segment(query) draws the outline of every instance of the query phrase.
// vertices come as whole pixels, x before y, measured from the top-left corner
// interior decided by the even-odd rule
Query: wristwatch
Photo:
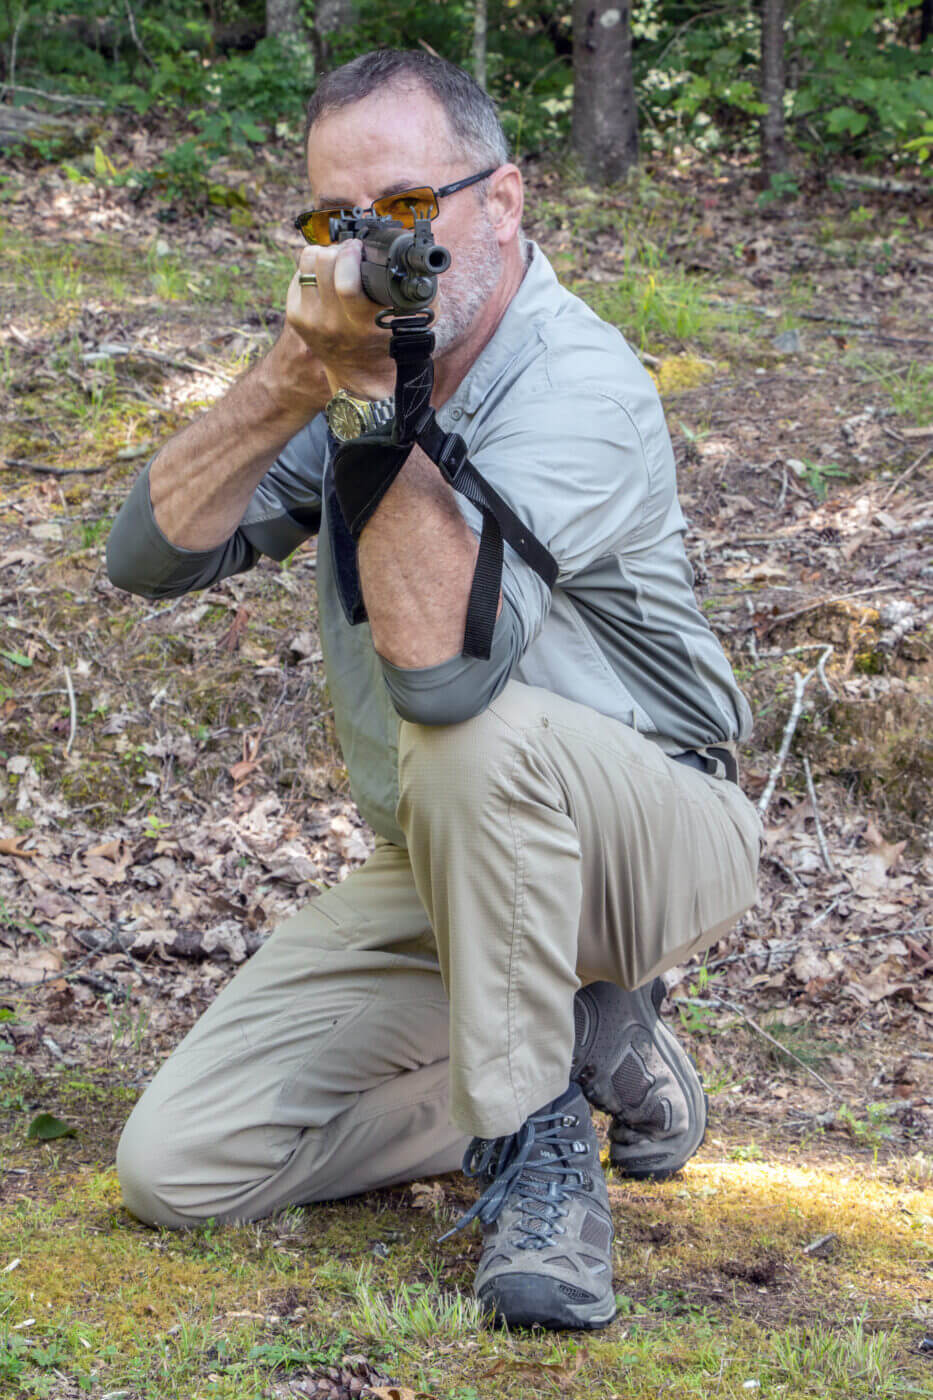
[[[370,429],[386,425],[393,420],[395,412],[394,396],[373,400],[357,398],[340,388],[325,406],[325,413],[329,427],[336,440],[343,442],[357,438]]]

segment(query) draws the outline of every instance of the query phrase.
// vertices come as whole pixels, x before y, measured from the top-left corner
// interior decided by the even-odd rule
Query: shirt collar
[[[555,313],[563,294],[563,290],[549,261],[535,243],[529,242],[530,257],[523,280],[502,317],[494,333],[444,408],[459,407],[472,414],[517,355],[528,343],[529,323]]]

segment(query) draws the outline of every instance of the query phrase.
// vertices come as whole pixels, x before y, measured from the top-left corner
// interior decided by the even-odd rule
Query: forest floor
[[[0,1396],[229,1397],[374,1394],[484,1400],[490,1395],[883,1397],[931,1393],[933,1270],[933,1004],[931,639],[933,635],[933,260],[930,202],[813,181],[791,205],[760,209],[746,169],[675,164],[600,196],[557,168],[529,165],[529,228],[567,283],[624,332],[659,381],[677,456],[698,594],[754,706],[757,732],[742,754],[745,790],[758,802],[773,771],[759,902],[704,960],[669,975],[669,1014],[700,1063],[712,1107],[706,1144],[681,1175],[665,1186],[609,1180],[616,1225],[617,1322],[592,1338],[489,1330],[469,1302],[477,1238],[435,1239],[471,1195],[457,1177],[388,1191],[243,1228],[211,1227],[178,1237],[141,1227],[121,1206],[112,1160],[121,1122],[159,1062],[279,920],[364,860],[372,840],[350,800],[329,713],[316,630],[313,544],[198,595],[154,605],[115,591],[102,564],[107,530],[136,473],[161,440],[218,396],[275,335],[297,247],[289,219],[304,197],[299,159],[270,151],[253,171],[218,170],[216,184],[246,195],[199,218],[119,187],[111,172],[148,158],[144,135],[113,131],[99,179],[73,168],[8,166],[0,178],[0,1134]],[[785,762],[776,758],[798,694],[803,701]]]

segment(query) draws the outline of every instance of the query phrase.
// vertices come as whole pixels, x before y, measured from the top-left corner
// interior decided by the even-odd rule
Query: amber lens
[[[434,191],[429,187],[415,189],[384,197],[375,201],[372,206],[374,213],[382,217],[388,216],[400,222],[407,227],[412,227],[415,218],[435,218],[439,211]]]
[[[305,239],[309,244],[326,245],[331,243],[329,224],[330,218],[341,211],[335,210],[321,210],[317,211],[307,211],[297,217],[295,223]]]

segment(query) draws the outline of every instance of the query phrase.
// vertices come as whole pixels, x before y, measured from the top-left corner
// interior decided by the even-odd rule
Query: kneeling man
[[[749,710],[694,598],[669,439],[656,389],[621,336],[560,285],[544,254],[521,235],[523,189],[490,100],[462,70],[426,53],[378,51],[322,77],[309,106],[307,157],[314,209],[437,210],[432,229],[453,258],[436,295],[434,409],[439,430],[461,435],[473,465],[557,565],[548,581],[507,543],[487,656],[463,644],[484,516],[416,444],[360,529],[346,519],[335,459],[349,442],[392,439],[396,370],[361,283],[359,241],[305,247],[288,295],[285,329],[266,357],[215,405],[162,448],[127,499],[109,538],[109,574],[116,585],[155,599],[207,587],[268,555],[281,560],[318,532],[317,605],[328,684],[354,796],[378,838],[367,863],[282,925],[218,997],[161,1070],[130,1116],[117,1157],[125,1203],[139,1218],[166,1226],[254,1219],[289,1205],[342,1197],[456,1168],[477,1179],[484,1248],[475,1283],[479,1298],[512,1324],[597,1328],[613,1318],[612,1221],[589,1106],[611,1114],[611,1163],[623,1175],[664,1177],[680,1168],[703,1140],[707,1106],[695,1069],[659,1017],[663,971],[713,942],[754,899],[760,823],[736,783],[735,744],[749,733]]]

